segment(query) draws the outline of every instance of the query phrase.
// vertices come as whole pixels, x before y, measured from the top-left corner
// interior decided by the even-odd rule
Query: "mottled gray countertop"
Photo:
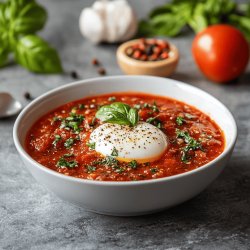
[[[197,197],[183,204],[160,213],[148,216],[129,218],[110,217],[91,213],[62,201],[35,181],[24,167],[13,144],[12,135],[12,130],[15,118],[0,120],[0,249],[146,249],[250,249],[250,67],[245,75],[236,82],[225,86],[215,85],[204,78],[195,66],[190,53],[192,36],[172,39],[180,49],[181,59],[177,72],[173,75],[174,79],[185,81],[210,93],[223,102],[233,113],[237,121],[239,132],[238,141],[231,160],[219,178]],[[64,67],[67,71],[76,70],[82,79],[98,76],[96,70],[90,63],[91,59],[96,56],[104,63],[109,75],[115,75],[122,74],[116,63],[115,56],[115,46],[108,45],[94,46],[82,38],[78,30],[78,16],[83,6],[89,5],[93,1],[41,0],[42,4],[47,7],[50,17],[47,25],[41,35],[57,47],[64,62]],[[27,102],[22,94],[27,91],[36,97],[49,90],[72,81],[70,75],[52,75],[48,76],[32,74],[18,66],[14,65],[0,70],[0,91],[9,91],[25,105]],[[132,2],[140,17],[146,14],[151,7],[165,0],[152,1],[138,0]]]

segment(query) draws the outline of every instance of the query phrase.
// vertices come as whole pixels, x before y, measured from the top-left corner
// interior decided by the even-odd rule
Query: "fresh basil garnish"
[[[67,161],[64,157],[63,155],[58,161],[56,165],[58,168],[73,168],[78,167],[78,162],[74,160],[71,161]]]
[[[98,110],[96,114],[96,118],[97,118],[104,122],[113,123],[123,125],[135,126],[138,123],[139,119],[138,110],[134,108],[132,108],[128,105],[120,102],[115,102],[111,104],[103,106]]]
[[[186,146],[181,149],[181,158],[182,162],[187,163],[190,158],[189,152],[192,151],[199,150],[203,150],[201,143],[197,140],[190,136],[190,134],[186,131],[181,130],[177,129],[176,132],[176,137],[179,138],[183,139],[186,144]]]
[[[181,124],[182,126],[185,121],[183,117],[179,116],[176,118],[176,121],[177,125],[181,126]]]

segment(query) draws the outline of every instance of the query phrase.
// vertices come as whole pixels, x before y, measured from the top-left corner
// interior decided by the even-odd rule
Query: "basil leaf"
[[[229,16],[229,22],[235,26],[244,33],[245,37],[249,40],[250,40],[250,17],[240,16],[233,14]]]
[[[8,39],[8,31],[7,24],[6,9],[6,5],[2,3],[0,3],[0,67],[4,66],[7,62],[9,52]]]
[[[126,104],[119,102],[115,102],[111,104],[110,107],[118,112],[128,115],[130,108],[130,106]]]
[[[116,102],[109,105],[102,106],[97,112],[96,114],[96,118],[97,118],[104,122],[113,123],[123,125],[135,126],[138,122],[139,118],[137,109],[132,108],[128,105],[120,102]]]
[[[10,17],[10,26],[12,31],[15,35],[22,34],[29,34],[34,33],[42,29],[44,26],[47,19],[47,14],[45,9],[34,1],[35,0],[11,0],[8,2],[8,6]]]
[[[62,68],[59,57],[57,53],[53,48],[49,46],[49,44],[39,37],[35,35],[28,35],[21,38],[16,44],[15,57],[19,64],[31,71],[38,73],[55,73],[62,72]]]
[[[139,32],[141,35],[150,36],[162,35],[171,36],[175,36],[181,33],[183,29],[186,25],[189,19],[192,12],[192,5],[187,1],[175,1],[174,0],[175,4],[167,4],[161,7],[159,7],[152,11],[150,15],[150,19],[148,21],[144,21],[140,22],[139,27]]]
[[[2,47],[0,47],[0,67],[2,67],[6,65],[8,57],[8,53],[9,53],[7,49]]]
[[[149,15],[150,18],[154,18],[152,17],[157,16],[159,15],[168,13],[172,12],[172,9],[171,4],[165,4],[165,5],[158,7],[157,6],[154,10],[153,9]]]
[[[113,107],[112,109],[111,105],[106,105],[108,106],[104,106],[99,109],[96,114],[96,118],[101,119],[99,120],[111,123],[114,123],[122,125],[130,125],[130,123],[127,118],[126,113],[125,114],[122,112],[116,111]]]
[[[232,24],[238,28],[250,39],[250,34],[246,17],[250,18],[250,3],[246,4],[238,3],[232,0],[173,0],[168,3],[156,8],[152,10],[148,17],[148,20],[144,20],[140,22],[138,31],[140,36],[176,36],[187,30],[188,26],[192,28],[196,32],[198,32],[210,25],[220,23],[227,23]]]
[[[134,108],[132,108],[129,110],[128,117],[129,121],[131,122],[132,126],[134,126],[138,123],[139,119],[138,111]]]
[[[193,15],[188,24],[189,24],[197,34],[199,32],[208,26],[208,21],[206,17],[205,8],[205,4],[200,3],[196,5]]]

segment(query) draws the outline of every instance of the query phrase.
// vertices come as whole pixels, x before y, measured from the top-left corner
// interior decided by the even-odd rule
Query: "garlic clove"
[[[129,11],[128,17],[129,16],[130,23],[128,23],[128,26],[126,31],[125,31],[123,36],[121,36],[120,41],[126,41],[128,40],[136,34],[138,27],[137,17],[136,16],[133,10],[131,8]]]
[[[104,24],[101,17],[100,16],[97,12],[96,10],[89,8],[84,8],[80,16],[79,25],[80,30],[83,36],[84,36],[88,38],[94,43],[98,43],[102,41],[104,32]]]
[[[126,35],[128,38],[127,34],[129,29],[130,29],[131,23],[131,19],[134,19],[131,8],[127,3],[126,1],[122,0],[115,0],[117,1],[110,2],[107,4],[106,9],[106,27],[108,32],[106,34],[105,40],[109,42],[114,42],[124,40],[122,38]],[[131,31],[130,36],[134,35],[134,28],[133,30],[133,34]],[[137,29],[137,23],[136,21],[135,30],[136,31]]]

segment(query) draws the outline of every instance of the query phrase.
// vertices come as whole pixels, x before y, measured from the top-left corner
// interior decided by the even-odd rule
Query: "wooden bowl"
[[[143,61],[137,60],[128,56],[126,53],[126,49],[139,42],[139,39],[135,39],[124,43],[118,47],[116,55],[117,57],[117,61],[120,67],[125,74],[134,75],[148,75],[159,76],[163,77],[170,76],[175,70],[177,66],[179,59],[179,54],[178,50],[176,46],[170,43],[169,42],[170,49],[169,58],[163,60],[157,61]]]

